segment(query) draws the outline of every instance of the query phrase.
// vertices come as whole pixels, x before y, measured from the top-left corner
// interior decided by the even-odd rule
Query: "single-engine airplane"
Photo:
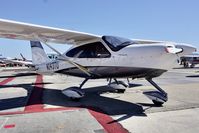
[[[2,57],[0,58],[0,62],[4,63],[5,65],[9,64],[13,64],[24,65],[30,67],[34,67],[34,66],[30,60],[26,60],[22,55],[23,54],[19,54],[22,56],[22,59],[16,58],[6,57]]]
[[[5,61],[10,63],[14,63],[26,66],[30,68],[34,68],[34,65],[31,60],[27,60],[20,52],[20,57],[21,55],[22,59],[16,59],[18,58],[14,59],[5,59]]]
[[[190,45],[178,43],[162,41],[135,40],[112,36],[101,36],[80,32],[55,28],[19,22],[0,19],[0,37],[3,38],[26,40],[30,40],[32,53],[32,61],[35,66],[36,71],[43,74],[47,73],[60,73],[85,78],[85,79],[79,87],[73,87],[63,90],[64,94],[72,99],[79,99],[85,96],[84,90],[81,89],[86,82],[90,79],[95,79],[106,78],[113,79],[117,81],[109,85],[116,88],[123,83],[116,80],[119,78],[144,78],[155,87],[158,91],[143,92],[144,94],[150,98],[156,105],[161,105],[168,100],[167,93],[156,84],[152,79],[161,75],[168,70],[174,67],[177,63],[178,55],[182,55],[194,52],[196,48]],[[50,45],[48,43],[72,44],[73,46],[66,52],[62,54]],[[52,61],[47,56],[43,49],[41,43],[46,45],[59,55],[57,59]]]

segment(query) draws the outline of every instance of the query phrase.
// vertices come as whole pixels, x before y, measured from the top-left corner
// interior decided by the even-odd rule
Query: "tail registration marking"
[[[57,62],[50,62],[52,63],[47,63],[46,66],[47,70],[54,70],[59,69],[59,63]]]

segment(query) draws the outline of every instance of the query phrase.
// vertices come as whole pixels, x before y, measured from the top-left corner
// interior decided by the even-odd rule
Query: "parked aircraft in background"
[[[1,53],[0,55],[0,67],[5,67],[6,65],[3,60],[4,59],[6,58],[2,57]]]
[[[24,23],[0,19],[0,37],[5,38],[25,40],[30,40],[32,53],[32,61],[38,73],[60,73],[85,78],[85,79],[79,87],[73,87],[63,90],[64,94],[72,99],[78,99],[84,97],[84,90],[81,89],[84,84],[90,79],[110,78],[115,80],[115,82],[109,84],[111,87],[116,88],[123,83],[116,80],[119,78],[144,78],[155,87],[158,91],[143,92],[144,94],[150,98],[156,105],[161,105],[168,100],[167,93],[156,84],[152,79],[161,75],[168,70],[172,68],[177,63],[178,55],[181,55],[194,52],[196,50],[194,46],[172,42],[166,42],[139,40],[135,40],[112,36],[101,36],[85,33],[49,27]],[[53,43],[72,44],[73,46],[66,52],[62,54],[50,45],[48,43]],[[46,45],[59,55],[59,58],[53,61],[48,58],[40,42],[44,43]]]
[[[180,64],[184,66],[186,68],[190,68],[188,67],[192,68],[196,66],[195,65],[199,64],[199,53],[198,52],[194,52],[194,53],[187,55],[183,55],[185,56],[180,57]]]
[[[7,62],[18,64],[22,66],[33,67],[35,66],[32,62],[31,60],[27,60],[23,57],[22,59],[6,59]]]
[[[16,66],[14,65],[19,66],[24,66],[22,65],[29,67],[34,67],[34,65],[33,65],[31,60],[28,60],[24,58],[22,54],[20,54],[22,58],[23,59],[17,58],[4,57],[0,58],[0,61],[4,64],[6,65],[4,66],[14,66],[12,65]]]
[[[20,66],[24,66],[34,68],[35,66],[32,62],[32,60],[28,59],[25,58],[22,54],[21,52],[20,55],[22,57],[21,59],[19,58],[14,58],[6,57],[8,58],[4,57],[0,57],[0,62],[2,67],[9,66],[14,66],[12,65],[16,66],[14,65]],[[56,60],[58,57],[58,55],[56,54],[47,54],[48,58],[52,60]]]

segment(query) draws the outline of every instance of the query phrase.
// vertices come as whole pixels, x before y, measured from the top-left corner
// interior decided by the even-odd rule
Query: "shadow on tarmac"
[[[0,78],[12,78],[19,77],[32,76],[39,75],[35,73],[18,73],[16,74],[15,74],[7,76],[0,76]]]
[[[45,104],[58,106],[67,107],[73,107],[90,109],[91,110],[113,116],[116,115],[121,115],[123,116],[114,121],[110,122],[111,123],[120,121],[124,120],[133,116],[146,116],[143,109],[141,105],[113,98],[102,96],[99,94],[108,93],[109,93],[113,91],[112,89],[106,86],[102,86],[89,88],[84,89],[86,93],[86,96],[78,102],[72,101],[69,98],[62,94],[61,90],[52,89],[36,87],[34,85],[36,84],[19,84],[15,85],[4,85],[0,86],[1,90],[2,88],[17,87],[21,87],[28,91],[28,96],[22,97],[13,98],[5,99],[0,100],[0,111],[4,110],[17,108],[26,106],[30,95],[33,88],[37,89],[42,89],[43,91],[42,98],[44,103],[32,102],[33,104],[31,105],[40,104]],[[50,83],[39,83],[42,84],[52,84]]]
[[[26,83],[28,84],[20,84],[4,85],[0,85],[0,89],[5,89],[3,88],[7,89],[15,87],[24,88],[27,92],[27,94],[28,96],[21,97],[17,97],[4,99],[0,99],[0,111],[4,110],[17,108],[26,106],[26,104],[28,100],[29,96],[31,93],[35,85],[39,85],[43,84],[41,85],[48,84],[52,84],[50,83],[30,83],[32,84]],[[37,104],[41,104],[39,103],[34,103]]]
[[[187,68],[186,68],[182,66],[183,67],[177,67],[172,69],[186,69],[184,70],[188,69],[186,70],[191,69],[198,69],[199,67],[189,68],[191,67]]]
[[[190,75],[188,76],[185,77],[192,78],[199,78],[199,75]]]

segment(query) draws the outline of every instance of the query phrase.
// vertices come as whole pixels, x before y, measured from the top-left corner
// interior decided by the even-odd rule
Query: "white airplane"
[[[24,60],[14,59],[6,59],[5,61],[9,63],[14,63],[27,66],[28,67],[34,68],[34,63],[33,65],[32,61],[28,60]]]
[[[101,36],[80,32],[61,29],[43,26],[24,23],[0,19],[0,37],[4,38],[26,40],[30,40],[32,52],[32,60],[38,73],[46,74],[53,73],[60,73],[85,78],[85,79],[79,87],[72,87],[62,91],[64,94],[72,99],[78,99],[84,97],[84,90],[81,89],[86,82],[90,79],[113,78],[117,83],[110,83],[111,86],[117,89],[123,83],[115,80],[119,78],[144,78],[155,87],[158,91],[145,92],[144,94],[150,98],[156,105],[161,105],[168,100],[167,93],[156,84],[152,79],[161,75],[168,70],[174,67],[177,63],[178,55],[190,53],[196,51],[196,48],[190,45],[176,43],[172,42],[139,40],[134,40],[112,36]],[[49,59],[44,51],[40,42],[44,43],[46,45],[59,55],[58,59],[53,61]],[[73,46],[66,52],[62,54],[51,46],[49,43],[73,44]]]
[[[9,63],[13,63],[23,65],[27,67],[31,68],[31,70],[34,70],[35,66],[36,65],[32,63],[32,60],[28,59],[26,59],[20,52],[20,57],[21,55],[22,59],[14,58],[4,58],[3,60],[6,64]],[[48,58],[52,59],[50,60],[55,60],[58,56],[55,54],[47,54]]]
[[[8,64],[12,63],[16,64],[23,65],[30,67],[34,67],[34,65],[31,60],[28,60],[24,58],[22,54],[20,54],[22,57],[22,59],[16,58],[7,57],[6,59],[6,57],[0,58],[0,61],[4,63],[4,64]]]

